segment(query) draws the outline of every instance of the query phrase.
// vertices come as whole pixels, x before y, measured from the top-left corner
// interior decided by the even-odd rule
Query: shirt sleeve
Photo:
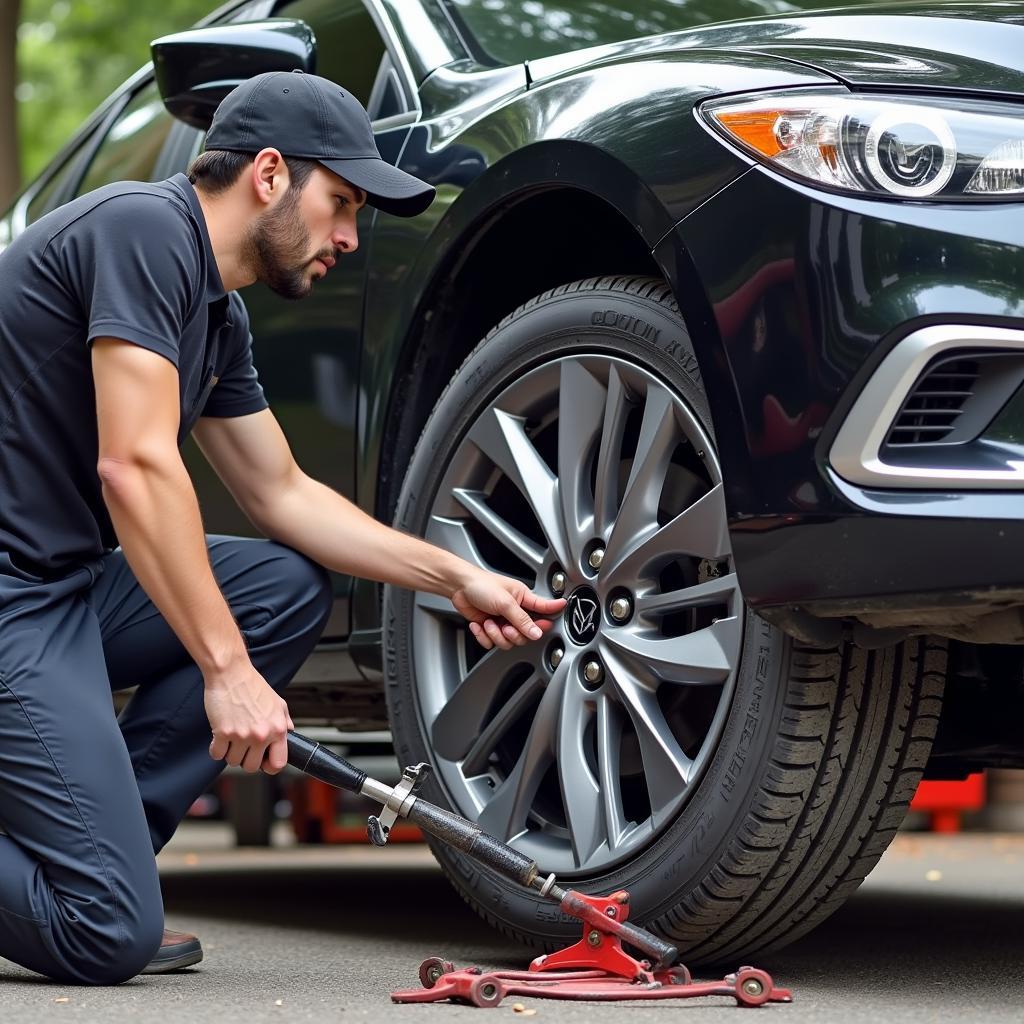
[[[86,342],[109,335],[133,343],[164,356],[177,367],[183,329],[192,312],[200,267],[197,243],[186,216],[169,201],[149,194],[119,194],[101,203],[84,214],[76,231],[68,234],[61,249],[68,271],[68,280],[75,282],[88,324]]]
[[[222,417],[232,417],[251,414],[269,408],[252,359],[252,338],[247,310],[236,291],[229,294],[229,312],[234,325],[231,354],[217,383],[212,390],[201,412],[201,416]]]

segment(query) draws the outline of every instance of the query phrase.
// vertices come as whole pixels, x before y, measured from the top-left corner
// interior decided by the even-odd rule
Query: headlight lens
[[[957,200],[1024,199],[1024,105],[959,99],[864,96],[820,90],[811,92],[779,92],[742,100],[734,98],[706,102],[701,111],[713,127],[743,150],[780,171],[820,186],[882,196],[944,201]]]

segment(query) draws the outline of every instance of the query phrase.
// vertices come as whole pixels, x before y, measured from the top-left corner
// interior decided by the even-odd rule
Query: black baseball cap
[[[377,150],[368,114],[358,100],[348,91],[330,80],[298,70],[290,72],[268,72],[252,77],[232,90],[218,105],[205,141],[205,149],[254,153],[271,146],[286,156],[315,160],[367,193],[367,203],[390,214],[407,217],[422,213],[434,199],[434,187],[384,161]]]

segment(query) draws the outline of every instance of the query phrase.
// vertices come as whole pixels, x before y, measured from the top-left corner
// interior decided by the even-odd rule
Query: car
[[[247,289],[260,379],[303,467],[374,515],[569,603],[545,643],[484,653],[445,599],[337,576],[335,611],[320,645],[288,692],[296,723],[390,732],[401,762],[433,765],[425,795],[473,819],[583,892],[630,891],[633,918],[673,940],[690,963],[740,962],[802,936],[853,893],[899,828],[922,775],[951,778],[988,765],[1024,767],[1016,710],[1021,707],[1024,505],[1024,2],[851,4],[765,0],[639,0],[627,10],[588,0],[479,3],[474,0],[253,0],[225,5],[197,27],[153,42],[153,61],[106,101],[0,222],[0,242],[60,203],[111,180],[163,178],[187,168],[225,86],[262,70],[304,68],[343,83],[368,107],[382,156],[437,187],[433,207],[409,220],[363,209],[360,247],[299,308]],[[573,922],[543,900],[439,845],[439,864],[466,901],[504,933],[548,949],[576,937]],[[189,442],[187,454],[209,532],[254,533]]]

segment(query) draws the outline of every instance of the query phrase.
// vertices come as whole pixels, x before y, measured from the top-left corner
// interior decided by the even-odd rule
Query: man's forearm
[[[209,677],[247,657],[244,641],[212,573],[196,494],[184,465],[176,450],[159,459],[149,459],[145,463],[104,460],[101,470],[104,499],[126,558],[141,585],[205,675]]]
[[[269,537],[293,547],[317,562],[334,571],[449,597],[464,584],[474,568],[466,561],[447,551],[381,524],[334,490],[301,473],[292,487],[282,493],[255,524]]]

